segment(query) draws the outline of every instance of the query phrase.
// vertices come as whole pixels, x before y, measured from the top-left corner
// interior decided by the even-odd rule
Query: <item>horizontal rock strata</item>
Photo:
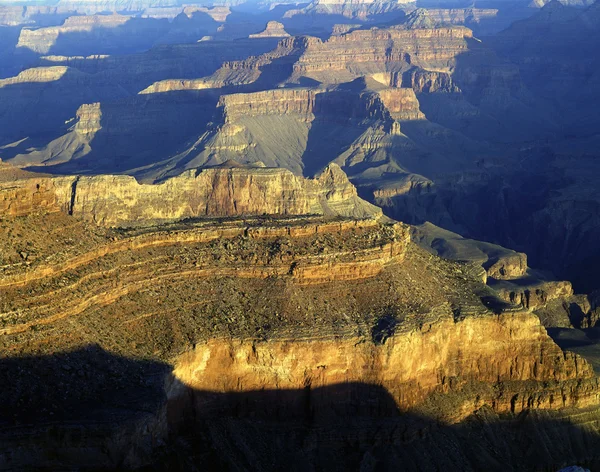
[[[92,226],[59,213],[13,220],[18,231],[30,225],[26,254],[2,269],[0,292],[0,346],[5,354],[0,375],[7,386],[0,395],[0,459],[21,467],[32,467],[60,452],[60,466],[82,464],[83,459],[72,450],[74,436],[101,467],[171,464],[170,457],[157,457],[157,444],[178,447],[167,439],[180,433],[195,445],[190,457],[212,447],[234,464],[241,459],[224,453],[228,443],[218,431],[234,432],[236,443],[250,444],[253,438],[267,438],[263,427],[277,432],[279,443],[300,449],[310,459],[315,453],[289,436],[288,426],[310,435],[322,451],[340,448],[330,441],[348,437],[359,457],[341,455],[349,468],[371,454],[360,437],[376,427],[378,444],[386,450],[419,447],[444,424],[457,424],[477,412],[490,411],[490,415],[566,411],[594,415],[598,405],[598,382],[589,364],[578,356],[562,352],[550,339],[534,314],[518,311],[491,314],[480,300],[489,290],[463,265],[427,254],[411,243],[407,226],[364,221],[293,218],[184,222],[153,228],[115,230]],[[41,395],[19,396],[33,381]],[[10,246],[18,246],[23,237],[10,232]],[[244,427],[246,419],[254,424],[252,435]],[[339,426],[345,432],[329,433],[324,429]],[[499,420],[489,419],[492,428],[501,428]],[[67,221],[72,225],[65,235],[60,230]],[[64,238],[76,236],[80,244]]]
[[[381,217],[381,210],[359,198],[354,187],[337,165],[332,164],[316,179],[303,179],[284,169],[262,168],[216,168],[199,171],[189,171],[156,185],[139,184],[132,176],[117,176],[34,178],[0,183],[0,214],[17,216],[29,214],[36,211],[63,211],[78,218],[104,225],[115,225],[127,223],[159,221],[205,216],[233,216],[271,214],[290,215],[343,215],[364,218]],[[86,120],[87,124],[79,124],[89,132],[94,131]]]

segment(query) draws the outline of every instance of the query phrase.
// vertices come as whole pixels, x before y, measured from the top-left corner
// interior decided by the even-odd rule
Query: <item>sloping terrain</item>
[[[226,467],[274,470],[284,461],[299,459],[298,467],[355,468],[364,463],[422,469],[422,463],[443,464],[450,470],[476,470],[484,464],[491,469],[558,467],[566,463],[593,461],[597,434],[598,384],[591,367],[581,358],[561,351],[549,338],[534,315],[514,308],[495,315],[485,306],[491,293],[468,265],[445,261],[416,248],[403,225],[303,218],[189,222],[155,228],[114,230],[89,227],[70,216],[55,214],[3,220],[11,229],[11,243],[23,243],[29,252],[26,259],[3,267],[0,341],[3,345],[0,459],[3,468],[37,467],[108,469],[114,467],[186,468],[201,463],[214,470]],[[511,432],[519,422],[522,433],[537,432],[523,445]],[[554,451],[531,455],[529,448]],[[493,446],[484,431],[495,431]],[[524,411],[530,412],[525,425],[519,419]],[[454,443],[472,444],[456,450]],[[542,432],[553,429],[551,440]],[[75,245],[72,236],[84,235]]]

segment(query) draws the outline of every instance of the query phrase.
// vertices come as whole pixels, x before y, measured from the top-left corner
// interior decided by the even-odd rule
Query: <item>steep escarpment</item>
[[[126,15],[113,14],[107,15],[73,16],[66,19],[62,25],[38,28],[22,28],[17,47],[40,54],[83,54],[133,51],[147,49],[159,38],[167,33],[169,29],[167,20],[139,19]]]
[[[255,84],[270,87],[283,83],[298,83],[316,81],[327,84],[344,82],[376,73],[401,73],[415,67],[441,72],[449,72],[457,57],[469,51],[468,39],[472,38],[472,32],[463,26],[420,29],[410,29],[399,27],[382,29],[354,30],[346,33],[334,35],[325,41],[315,37],[303,36],[288,38],[280,41],[277,47],[268,53],[252,57],[242,61],[227,62],[214,74],[203,79],[215,87]]]
[[[531,429],[564,438],[598,416],[598,380],[583,358],[559,350],[533,315],[519,310],[491,314],[481,299],[491,294],[466,265],[439,259],[413,246],[405,225],[383,225],[379,222],[296,218],[190,222],[150,228],[117,231],[89,226],[62,214],[19,218],[18,224],[29,225],[28,263],[21,257],[3,268],[0,339],[4,354],[0,376],[6,386],[0,395],[0,458],[10,467],[87,467],[92,456],[95,468],[150,466],[166,468],[201,463],[212,469],[244,464],[253,470],[302,456],[303,465],[355,468],[366,461],[394,465],[441,461],[450,470],[478,469],[482,463],[514,468],[518,465],[557,467],[569,462],[594,461],[594,448],[584,452],[568,440],[551,455],[535,454],[510,436]],[[597,445],[597,429],[589,426],[576,437],[588,444]],[[480,434],[481,424],[494,431],[494,446]],[[531,443],[542,450],[550,444],[543,433]],[[43,221],[55,238],[39,238]],[[21,233],[11,232],[11,243],[26,242]],[[526,411],[531,427],[516,423]],[[81,244],[68,243],[70,235],[82,235]],[[86,458],[73,449],[74,441],[86,450]],[[67,234],[60,230],[68,220],[73,225]],[[451,452],[457,443],[465,445],[460,454]]]
[[[296,115],[305,116],[310,120],[326,116],[333,120],[345,121],[349,119],[365,120],[364,119],[382,120],[386,118],[385,101],[379,99],[377,94],[367,92],[362,94],[338,92],[326,93],[320,90],[304,89],[282,89],[280,90],[271,90],[249,94],[235,94],[222,96],[218,105],[221,110],[226,123],[235,122],[246,116],[281,115]]]
[[[271,21],[267,23],[264,31],[258,33],[252,34],[248,37],[252,38],[275,37],[289,37],[290,35],[284,30],[284,25],[276,21]]]
[[[407,30],[401,29],[385,29],[357,30],[338,36],[333,36],[325,42],[313,42],[294,66],[293,76],[297,78],[306,77],[325,82],[335,81],[340,82],[370,73],[398,71],[410,64],[418,65],[424,68],[443,71],[448,69],[450,62],[458,55],[468,50],[466,39],[472,36],[471,30],[460,27],[446,28]],[[335,70],[335,76],[330,74]]]
[[[367,0],[368,1],[326,0],[317,0],[312,2],[303,8],[288,10],[283,17],[298,20],[302,19],[297,17],[308,16],[316,22],[320,17],[322,21],[326,21],[328,15],[339,15],[361,21],[379,19],[388,15],[396,16],[403,6],[405,2],[383,2]]]
[[[222,168],[207,169],[202,171],[189,171],[158,184],[139,184],[133,177],[125,176],[66,177],[52,178],[31,178],[0,183],[1,214],[17,216],[45,210],[55,211],[60,210],[81,219],[104,225],[167,220],[205,216],[233,216],[270,214],[293,215],[343,215],[361,218],[381,216],[381,210],[359,198],[354,187],[337,165],[332,164],[317,179],[303,179],[286,170],[260,167],[246,168],[235,165]]]
[[[122,88],[106,83],[98,83],[92,75],[67,66],[54,65],[49,67],[39,67],[24,70],[14,77],[0,80],[0,120],[2,124],[0,131],[0,142],[7,144],[27,140],[27,148],[48,142],[48,138],[64,131],[65,122],[72,118],[81,104],[97,101],[108,101],[123,97],[126,93]],[[4,159],[8,153],[13,158],[14,150],[5,148],[1,151]]]
[[[39,5],[5,5],[0,6],[0,25],[14,26],[41,23],[58,23],[74,13],[74,10],[63,9],[55,6]]]

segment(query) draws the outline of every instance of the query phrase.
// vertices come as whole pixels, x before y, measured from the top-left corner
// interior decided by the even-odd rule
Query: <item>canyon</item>
[[[149,465],[171,467],[199,460],[214,467],[233,467],[248,460],[256,466],[304,454],[303,465],[355,467],[362,463],[397,464],[423,457],[455,467],[477,467],[487,460],[515,463],[523,459],[507,433],[522,411],[538,411],[534,429],[555,420],[558,437],[565,437],[573,426],[559,426],[566,415],[583,426],[598,408],[598,381],[590,364],[578,355],[562,352],[548,336],[534,313],[514,307],[493,314],[482,300],[494,295],[482,282],[475,267],[433,257],[412,242],[406,225],[300,217],[180,222],[157,228],[104,229],[60,212],[2,221],[13,241],[25,242],[18,234],[28,227],[27,261],[3,267],[1,339],[4,353],[2,375],[11,380],[2,391],[1,457],[3,468],[28,467],[41,464],[113,467],[116,463],[130,467]],[[477,456],[481,446],[445,457],[446,442],[422,456],[432,440],[470,434],[457,428],[475,415],[498,431],[504,448],[488,457]],[[529,464],[552,466],[583,458],[567,445],[550,456],[528,456]],[[268,441],[274,432],[282,435],[275,449],[263,450],[255,441]],[[294,438],[300,430],[318,446],[306,448]],[[85,459],[71,441],[75,434],[87,446]],[[350,456],[334,436],[358,445]],[[186,440],[182,444],[169,440],[175,432]],[[584,437],[594,442],[594,430],[587,428]],[[225,452],[242,444],[244,448],[232,456]],[[176,459],[189,446],[194,454]],[[34,387],[35,395],[18,395]],[[51,239],[42,236],[48,230],[56,235]],[[34,380],[43,375],[46,381],[37,385]],[[542,438],[535,445],[548,447]]]
[[[60,0],[56,2],[0,2],[0,382],[0,470],[521,470],[600,469],[600,278],[597,273],[600,212],[597,193],[600,2],[482,2],[468,6],[450,2],[353,1],[180,3],[170,0]]]

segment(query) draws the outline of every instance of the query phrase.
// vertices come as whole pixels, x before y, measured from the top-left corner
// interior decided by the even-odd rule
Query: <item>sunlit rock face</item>
[[[291,36],[284,30],[284,25],[278,22],[274,21],[270,21],[266,26],[265,30],[259,33],[251,34],[249,38],[277,37],[287,37]]]
[[[509,382],[515,389],[496,397],[491,390],[477,398],[471,398],[463,391],[463,403],[443,413],[445,421],[459,422],[485,404],[499,413],[508,412],[518,413],[532,405],[538,408],[597,405],[598,400],[597,381],[590,366],[582,359],[572,355],[565,356],[547,335],[536,317],[528,314],[508,314],[495,318],[469,319],[458,322],[441,311],[419,330],[398,328],[399,332],[385,339],[385,343],[365,342],[359,337],[337,341],[332,339],[274,340],[268,343],[215,340],[197,345],[193,353],[186,354],[177,362],[174,375],[186,385],[201,391],[235,392],[288,389],[317,388],[348,382],[364,382],[384,387],[394,399],[399,410],[408,410],[425,402],[433,392],[456,393],[472,382],[491,385],[497,382]],[[548,389],[543,381],[555,382],[556,390]],[[585,379],[583,391],[577,390],[578,379]],[[317,405],[322,415],[332,405]],[[565,385],[577,388],[565,395]]]
[[[0,448],[0,470],[113,470],[117,468],[163,470],[557,470],[572,463],[600,469],[600,401],[593,327],[600,317],[598,295],[576,294],[577,286],[527,266],[582,265],[593,276],[598,219],[596,159],[597,8],[575,10],[553,3],[492,39],[476,32],[490,32],[509,17],[502,9],[416,9],[398,2],[320,0],[307,6],[263,5],[258,21],[249,21],[244,8],[184,6],[162,1],[59,1],[54,10],[0,10],[0,21],[13,26],[0,46],[14,41],[16,61],[0,81],[0,155],[12,164],[0,164]],[[386,215],[414,223],[413,227],[387,219]]]
[[[232,467],[249,461],[252,466],[301,454],[305,463],[317,467],[336,463],[355,468],[368,459],[396,466],[411,458],[445,462],[451,471],[497,462],[557,464],[586,457],[572,442],[562,441],[551,456],[534,456],[514,438],[515,431],[543,431],[549,426],[560,439],[598,415],[598,381],[590,365],[579,356],[561,351],[550,339],[535,314],[513,307],[492,313],[482,301],[494,297],[471,266],[440,259],[414,246],[406,225],[310,217],[207,220],[152,227],[113,230],[83,223],[74,216],[55,213],[9,219],[12,230],[2,242],[4,265],[0,280],[2,323],[0,339],[4,353],[0,379],[13,379],[0,394],[0,458],[10,467],[38,467],[43,464],[84,468],[138,467],[173,468],[182,461]],[[452,455],[454,444],[481,434],[481,424],[495,431],[493,445],[487,440],[467,441],[463,454]],[[578,435],[587,444],[597,444],[593,427]],[[533,444],[543,449],[554,442],[542,434]],[[225,454],[234,444],[246,445],[240,454]],[[516,426],[527,411],[529,427]],[[353,454],[346,454],[345,441],[352,441]],[[181,441],[195,446],[184,455]],[[41,395],[16,395],[33,388]],[[265,441],[276,445],[264,450],[259,445]]]
[[[139,184],[134,177],[126,176],[36,178],[32,173],[28,179],[0,183],[0,210],[2,214],[15,216],[32,214],[38,211],[62,211],[81,219],[111,226],[126,223],[162,221],[204,216],[235,216],[268,214],[277,215],[334,215],[362,218],[377,218],[383,215],[381,210],[358,197],[355,188],[336,164],[332,164],[317,179],[306,179],[296,176],[287,170],[258,167],[244,167],[234,163],[226,163],[224,167],[187,172],[158,184]],[[80,121],[78,125],[87,133],[91,132],[89,123]]]

